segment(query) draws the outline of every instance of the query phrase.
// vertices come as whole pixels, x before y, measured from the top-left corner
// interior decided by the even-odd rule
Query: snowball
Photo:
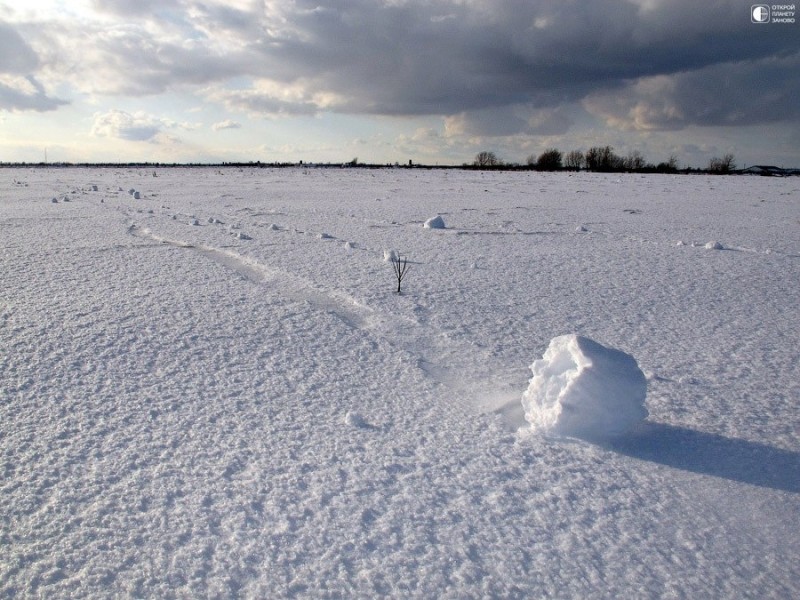
[[[445,224],[443,219],[440,215],[436,215],[438,216],[426,220],[424,224],[424,228],[433,229],[445,229]]]
[[[333,239],[333,236],[327,233],[323,232],[321,233],[319,233],[317,237],[320,239]]]
[[[55,197],[54,196],[51,200],[52,203],[58,203],[58,199]]]
[[[648,413],[644,405],[646,393],[646,379],[633,357],[619,350],[608,348],[587,338],[575,335],[565,335],[552,339],[543,357],[531,365],[533,376],[522,399],[526,419],[534,430],[587,439],[603,439],[622,434],[647,417]]]
[[[588,232],[588,230],[585,226],[581,225],[577,227],[575,231],[579,233]]]
[[[141,197],[141,195],[139,191],[135,191],[133,194],[134,199],[140,199]]]
[[[399,255],[397,251],[393,249],[384,250],[384,262],[395,262],[399,260]]]
[[[349,250],[353,250],[356,247],[354,243],[350,241],[346,241],[344,245],[345,249]]]
[[[240,231],[236,235],[237,238],[241,240],[252,240],[252,237]]]
[[[704,248],[706,249],[713,250],[722,250],[723,248],[722,244],[720,242],[716,241],[709,241],[709,242],[705,244]]]

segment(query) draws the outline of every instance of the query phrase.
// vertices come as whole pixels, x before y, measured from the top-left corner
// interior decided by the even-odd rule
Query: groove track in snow
[[[153,240],[162,244],[195,252],[237,273],[244,278],[256,284],[274,284],[283,296],[297,302],[305,302],[324,312],[334,313],[353,328],[362,328],[366,322],[369,309],[359,304],[356,300],[338,292],[330,292],[317,289],[309,282],[283,271],[267,266],[229,250],[164,238],[153,233],[147,228],[141,228],[134,224],[128,227],[128,233],[135,237]]]
[[[424,321],[380,313],[342,292],[317,288],[310,282],[287,272],[267,266],[230,250],[166,238],[153,233],[149,228],[131,224],[126,231],[132,236],[197,253],[233,271],[254,284],[271,286],[272,290],[293,301],[308,304],[316,310],[333,314],[353,329],[357,329],[413,356],[417,366],[430,378],[450,391],[459,404],[475,407],[480,412],[498,410],[513,428],[523,425],[519,390],[502,385],[491,372],[476,372],[475,366],[481,362],[473,357],[474,350],[429,327]],[[458,357],[467,359],[465,365],[453,366]]]

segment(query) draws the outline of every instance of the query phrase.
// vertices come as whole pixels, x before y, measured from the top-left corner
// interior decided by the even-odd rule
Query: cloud
[[[545,108],[539,109],[524,105],[511,105],[502,107],[463,112],[445,118],[445,132],[449,137],[458,136],[500,137],[520,134],[550,136],[566,133],[574,122],[565,107]]]
[[[96,113],[91,133],[94,137],[103,137],[116,138],[131,141],[149,141],[153,139],[160,133],[162,125],[154,118],[143,113],[132,114],[118,110],[111,110],[105,113]]]
[[[29,111],[44,112],[56,110],[60,106],[68,104],[65,100],[48,96],[44,88],[32,75],[22,76],[13,76],[0,74],[0,110],[15,111]]]
[[[610,123],[637,130],[681,128],[687,124],[714,125],[748,120],[758,107],[746,93],[721,94],[713,91],[730,80],[757,87],[760,102],[770,99],[774,113],[797,118],[789,105],[796,89],[780,64],[797,51],[795,26],[756,27],[750,22],[749,5],[740,0],[597,0],[581,3],[546,0],[405,0],[297,1],[145,0],[141,3],[95,0],[95,17],[79,20],[58,17],[1,27],[0,62],[10,69],[61,78],[78,91],[95,94],[142,96],[189,90],[231,110],[273,117],[317,114],[321,112],[398,116],[444,115],[450,132],[486,135],[559,135],[574,124],[568,107],[581,104]],[[735,114],[732,98],[744,103],[741,116]],[[735,65],[744,65],[743,73],[735,73]]]
[[[159,118],[140,111],[132,114],[121,110],[112,109],[104,113],[95,113],[91,134],[96,137],[104,137],[139,142],[151,142],[158,143],[166,141],[176,141],[176,138],[165,133],[164,130],[178,128],[187,130],[196,129],[197,125],[189,123],[179,123],[169,119]]]
[[[123,16],[129,18],[147,16],[154,13],[159,9],[161,10],[178,7],[179,3],[175,0],[138,0],[134,3],[129,0],[92,0],[91,5],[97,11]]]
[[[791,56],[753,61],[729,63],[682,73],[643,78],[616,89],[597,91],[587,96],[583,103],[588,111],[604,119],[608,125],[627,130],[679,130],[692,125],[711,126],[745,126],[782,121],[800,121],[800,108],[796,100],[800,95],[800,53]]]
[[[274,33],[260,45],[264,68],[275,81],[293,82],[303,78],[308,92],[333,91],[347,100],[338,109],[354,112],[398,115],[453,114],[524,103],[543,108],[581,99],[599,87],[606,88],[632,79],[679,72],[747,57],[767,55],[791,44],[786,35],[754,36],[746,9],[736,18],[738,2],[643,2],[638,6],[626,0],[600,0],[584,4],[522,1],[498,3],[468,2],[402,2],[387,4],[361,0],[336,8],[324,1],[313,8],[303,3],[285,4],[266,29]]]
[[[242,127],[241,123],[228,119],[212,124],[212,130],[217,131],[227,129],[239,129]]]
[[[27,44],[19,33],[12,27],[6,23],[0,22],[0,73],[4,73],[25,74],[30,73],[38,67],[39,63],[38,57],[31,47]]]
[[[39,66],[39,59],[34,51],[14,28],[6,23],[0,22],[0,110],[15,111],[27,111],[31,110],[40,112],[51,111],[67,103],[67,101],[49,96],[41,82],[32,74]]]
[[[208,90],[208,98],[213,101],[222,103],[231,110],[250,113],[254,115],[275,116],[286,116],[313,115],[319,112],[321,106],[310,99],[293,98],[289,99],[282,98],[282,94],[264,89],[263,86],[254,86],[253,88],[245,89],[228,90],[224,89]]]

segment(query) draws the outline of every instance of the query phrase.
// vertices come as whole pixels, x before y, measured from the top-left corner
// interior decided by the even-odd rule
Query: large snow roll
[[[533,376],[522,399],[526,419],[534,430],[589,439],[607,438],[622,434],[647,417],[648,413],[644,405],[646,394],[646,380],[635,359],[624,352],[606,347],[590,339],[575,335],[564,335],[552,339],[542,358],[531,364]]]

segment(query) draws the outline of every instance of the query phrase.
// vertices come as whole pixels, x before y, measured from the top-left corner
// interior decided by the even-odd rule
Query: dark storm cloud
[[[585,105],[592,112],[604,118],[611,124],[627,129],[650,130],[678,130],[690,125],[713,126],[745,126],[757,123],[800,120],[800,107],[796,100],[800,95],[800,53],[791,56],[717,65],[685,73],[642,79],[624,88],[594,93],[586,98]]]
[[[344,110],[385,114],[445,114],[525,103],[538,108],[578,100],[599,89],[610,90],[642,77],[676,74],[729,62],[758,60],[796,47],[796,30],[760,29],[749,21],[749,5],[742,2],[650,2],[641,7],[623,0],[600,0],[589,3],[537,2],[469,3],[441,2],[402,2],[386,4],[363,0],[346,6],[298,2],[282,15],[288,24],[283,35],[272,36],[262,48],[267,75],[287,82],[303,76],[319,90],[332,90],[346,97]],[[765,83],[780,89],[780,78]]]

